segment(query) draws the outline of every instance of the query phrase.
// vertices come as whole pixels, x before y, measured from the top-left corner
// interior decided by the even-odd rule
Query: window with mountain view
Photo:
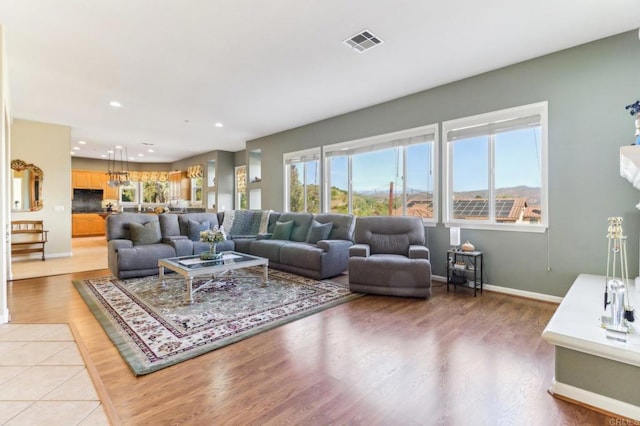
[[[497,229],[544,231],[547,221],[546,173],[547,167],[547,128],[547,102],[535,104],[449,121],[443,123],[443,134],[445,149],[444,173],[445,209],[445,222],[456,226]]]
[[[435,141],[438,126],[432,125],[415,129],[338,144],[325,147],[327,177],[328,211],[338,213],[351,213],[357,216],[396,216],[405,215],[422,217],[425,221],[436,221],[436,213],[434,190],[437,186],[435,180]]]
[[[285,154],[286,197],[286,211],[295,212],[300,212],[319,213],[321,209],[320,186],[320,148],[313,150],[295,153]]]

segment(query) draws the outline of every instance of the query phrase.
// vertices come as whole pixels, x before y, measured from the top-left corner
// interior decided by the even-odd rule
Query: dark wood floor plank
[[[107,270],[10,282],[8,289],[9,307],[13,323],[73,323],[82,339],[123,422],[130,425],[153,424],[263,424],[444,425],[489,424],[608,424],[605,415],[553,398],[546,392],[553,375],[553,348],[541,339],[540,334],[555,310],[556,305],[487,292],[474,298],[472,292],[462,289],[448,294],[443,286],[435,286],[430,300],[373,296],[367,296],[305,318],[146,376],[135,377],[72,285],[70,280],[105,275]],[[336,279],[346,283],[346,275]]]

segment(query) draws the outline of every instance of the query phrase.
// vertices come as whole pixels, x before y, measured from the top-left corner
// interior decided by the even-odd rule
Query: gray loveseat
[[[348,264],[350,291],[368,293],[385,295],[419,297],[428,298],[431,294],[431,269],[429,249],[424,246],[425,241],[424,226],[421,219],[417,217],[379,216],[381,217],[359,217],[356,223],[354,239],[356,244],[350,247],[350,256]]]
[[[316,279],[323,279],[343,273],[348,267],[349,248],[352,244],[355,219],[352,215],[336,214],[281,213],[271,212],[266,222],[262,218],[263,233],[256,225],[250,212],[243,212],[241,226],[228,226],[238,234],[229,233],[226,241],[216,244],[217,251],[234,250],[270,259],[269,266]],[[126,278],[158,274],[158,259],[171,257],[198,254],[209,249],[207,244],[199,241],[199,232],[223,224],[224,213],[151,214],[121,213],[107,217],[108,265],[112,273],[119,278]],[[260,213],[254,215],[259,219]]]

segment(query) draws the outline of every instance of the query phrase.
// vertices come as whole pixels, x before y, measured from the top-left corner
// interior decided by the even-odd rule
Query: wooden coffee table
[[[159,284],[165,284],[165,268],[176,272],[184,277],[186,286],[185,302],[192,303],[195,291],[202,289],[215,282],[216,277],[233,270],[255,266],[263,266],[263,274],[261,282],[261,286],[268,286],[268,259],[232,251],[222,252],[222,258],[213,260],[201,260],[198,255],[177,257],[161,259],[158,261],[159,273]],[[193,278],[197,276],[209,275],[213,276],[211,280],[194,291],[192,287],[193,283]]]

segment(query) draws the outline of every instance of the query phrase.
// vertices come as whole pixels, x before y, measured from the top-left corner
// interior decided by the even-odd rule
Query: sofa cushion
[[[277,222],[273,233],[272,240],[289,240],[291,235],[292,230],[294,225],[294,221],[289,221],[285,222]]]
[[[280,263],[280,251],[281,247],[289,243],[288,241],[284,240],[252,240],[250,244],[250,254],[252,255],[269,259],[269,261]]]
[[[178,214],[178,220],[180,235],[189,236],[189,221],[191,220],[202,223],[203,222],[208,221],[211,229],[219,225],[218,219],[216,213],[187,213],[183,214]]]
[[[140,246],[136,246],[129,248],[122,248],[118,250],[118,266],[120,271],[129,271],[151,269],[158,267],[158,259],[164,258],[168,258],[176,256],[176,252],[172,246],[168,244],[159,243]]]
[[[188,236],[191,241],[200,241],[200,232],[210,229],[210,222],[208,221],[199,222],[194,220],[188,220]]]
[[[322,224],[314,220],[309,230],[306,240],[307,243],[314,244],[321,240],[326,240],[329,236],[334,223],[330,222]]]
[[[294,242],[290,242],[280,247],[280,263],[288,265],[293,265],[299,268],[307,269],[316,271],[320,271],[321,267],[322,256],[325,251],[311,244]]]
[[[331,222],[333,225],[328,239],[333,240],[353,240],[355,224],[356,222],[355,216],[350,214],[328,213],[319,213],[314,215],[314,220],[320,223],[326,223]]]
[[[153,221],[147,223],[143,225],[138,223],[133,222],[129,224],[131,235],[131,239],[134,246],[139,245],[146,245],[160,243],[161,241],[161,235],[160,230],[159,221]]]
[[[280,216],[279,221],[282,222],[294,221],[294,224],[289,240],[299,242],[305,242],[312,222],[314,217],[312,213],[294,212],[287,212],[289,213],[284,213]]]

